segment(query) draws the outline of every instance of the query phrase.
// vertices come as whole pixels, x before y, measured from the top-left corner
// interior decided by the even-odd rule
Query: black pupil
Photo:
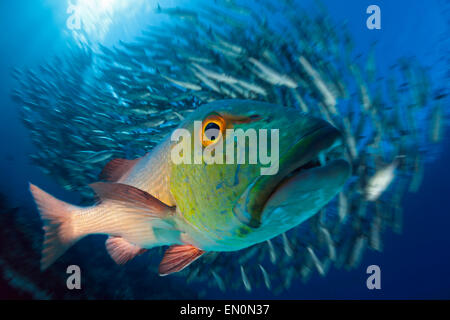
[[[213,122],[211,122],[207,124],[204,131],[205,131],[205,135],[209,140],[213,141],[218,137],[220,130],[220,129],[219,125]]]

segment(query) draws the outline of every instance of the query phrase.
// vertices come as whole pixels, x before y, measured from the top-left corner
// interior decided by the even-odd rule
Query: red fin
[[[122,265],[126,263],[130,260],[139,255],[147,251],[147,249],[143,249],[136,245],[131,243],[120,237],[114,237],[110,236],[106,241],[106,248],[108,252],[111,257],[117,264]]]
[[[116,182],[134,167],[134,166],[141,158],[130,160],[117,158],[112,160],[106,164],[99,176],[99,179],[111,182]]]
[[[59,200],[30,183],[30,190],[38,207],[41,218],[44,224],[43,228],[45,232],[42,252],[41,265],[41,270],[45,270],[57,259],[72,245],[80,238],[74,235],[72,221],[72,216],[79,208]]]
[[[181,271],[182,270],[206,252],[191,245],[172,245],[167,249],[161,262],[159,266],[159,275],[162,276]]]
[[[164,218],[172,213],[174,209],[168,206],[148,193],[135,187],[119,183],[114,183],[98,182],[90,185],[90,186],[101,199],[107,199],[125,202],[126,203],[138,208],[143,208],[142,212],[154,216],[161,218]]]

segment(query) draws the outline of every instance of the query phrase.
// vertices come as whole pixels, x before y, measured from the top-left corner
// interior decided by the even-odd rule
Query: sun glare
[[[113,22],[120,23],[124,21],[123,19],[131,19],[142,9],[144,5],[149,6],[152,1],[138,0],[69,0],[68,5],[67,12],[69,15],[67,22],[68,28],[73,31],[75,37],[83,37],[79,31],[82,29],[84,34],[88,36],[90,40],[99,41],[103,40],[109,31]]]

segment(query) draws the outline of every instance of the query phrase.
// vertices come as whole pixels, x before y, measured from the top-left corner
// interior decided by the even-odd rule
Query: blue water
[[[276,297],[264,288],[250,293],[229,291],[225,293],[213,290],[209,298],[224,298],[351,299],[409,298],[450,299],[450,202],[448,182],[450,178],[448,167],[450,160],[450,133],[446,133],[442,142],[441,153],[432,164],[426,166],[424,181],[418,193],[406,195],[404,199],[404,221],[403,232],[400,236],[389,231],[384,234],[384,249],[381,253],[369,250],[365,252],[361,265],[355,270],[349,271],[332,269],[326,277],[321,277],[316,274],[305,284],[299,283]],[[15,85],[9,71],[15,66],[33,67],[61,51],[72,38],[66,27],[67,2],[55,0],[40,0],[36,1],[19,0],[15,1],[0,1],[0,44],[0,97],[1,105],[0,128],[0,192],[6,194],[12,204],[19,206],[32,204],[28,190],[28,181],[32,181],[56,196],[69,201],[76,200],[77,196],[65,191],[28,162],[27,156],[33,148],[26,132],[19,119],[16,106],[8,96]],[[336,21],[347,21],[355,41],[357,51],[367,52],[373,43],[377,42],[377,55],[379,68],[385,73],[399,56],[414,56],[430,68],[436,79],[444,79],[443,75],[448,71],[436,67],[436,63],[447,49],[449,41],[443,34],[449,35],[447,22],[449,18],[444,11],[445,6],[449,10],[449,4],[444,1],[370,0],[323,1]],[[108,45],[115,44],[119,39],[130,40],[149,20],[142,15],[128,22],[129,28],[113,25],[103,42]],[[364,11],[370,4],[378,4],[382,13],[382,30],[368,30],[365,23],[367,16]],[[380,290],[368,290],[366,286],[366,267],[372,264],[380,265],[382,274]],[[160,1],[161,5],[168,7],[183,1]],[[158,24],[157,20],[152,20],[152,24]]]

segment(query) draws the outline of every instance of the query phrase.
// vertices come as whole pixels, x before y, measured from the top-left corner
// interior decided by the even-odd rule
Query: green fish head
[[[325,159],[326,153],[339,147],[341,143],[341,135],[338,130],[324,120],[312,117],[297,110],[267,103],[245,100],[222,100],[207,104],[199,108],[183,121],[176,135],[172,134],[170,165],[170,190],[180,212],[188,225],[208,240],[202,250],[233,251],[271,238],[294,227],[309,218],[330,201],[340,190],[350,175],[350,166],[345,160],[334,160],[320,166],[319,158]],[[229,130],[234,130],[233,136]]]

